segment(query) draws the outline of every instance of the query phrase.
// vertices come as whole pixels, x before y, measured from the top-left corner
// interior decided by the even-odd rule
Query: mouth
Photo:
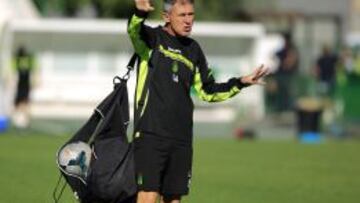
[[[192,28],[191,26],[185,26],[184,29],[185,32],[191,32]]]

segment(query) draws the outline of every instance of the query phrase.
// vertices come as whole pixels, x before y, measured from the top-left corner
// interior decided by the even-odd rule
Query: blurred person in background
[[[275,110],[280,113],[284,113],[293,109],[294,101],[294,92],[293,94],[294,86],[294,80],[298,70],[299,60],[298,51],[295,45],[292,41],[292,37],[290,33],[287,32],[283,34],[284,46],[277,52],[275,56],[277,57],[278,61],[278,67],[274,74],[276,94],[275,100]]]
[[[334,94],[336,83],[336,70],[338,62],[338,56],[332,51],[328,45],[324,45],[322,51],[321,55],[318,57],[315,68],[315,75],[317,79],[318,83],[318,90],[319,94],[323,96],[330,97],[334,96]]]
[[[210,102],[218,102],[226,100],[238,94],[242,88],[255,84],[262,84],[260,79],[267,74],[267,69],[262,67],[258,68],[250,75],[231,79],[225,83],[216,83],[212,73],[207,64],[206,58],[199,44],[194,40],[188,37],[191,33],[195,15],[194,6],[194,0],[164,0],[163,17],[165,25],[152,28],[143,24],[147,16],[154,9],[149,0],[135,0],[136,8],[135,14],[129,19],[128,32],[135,50],[140,59],[135,97],[135,114],[140,116],[134,121],[136,126],[134,136],[135,160],[138,188],[137,203],[157,203],[160,198],[162,203],[180,203],[182,196],[188,194],[190,185],[192,165],[192,153],[193,103],[189,93],[192,86],[202,100]]]
[[[14,69],[17,74],[17,84],[15,96],[14,101],[14,113],[12,118],[14,126],[18,128],[28,128],[30,121],[30,117],[29,106],[31,86],[31,76],[34,69],[35,64],[34,59],[32,55],[24,46],[20,46],[17,50],[14,56],[13,63]]]

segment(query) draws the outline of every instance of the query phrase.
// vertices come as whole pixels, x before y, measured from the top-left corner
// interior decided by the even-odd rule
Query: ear
[[[170,17],[168,12],[163,12],[162,15],[163,21],[164,19],[165,24],[170,23]]]

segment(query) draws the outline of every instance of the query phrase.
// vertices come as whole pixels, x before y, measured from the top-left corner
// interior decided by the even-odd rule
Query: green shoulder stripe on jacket
[[[178,61],[184,64],[192,71],[193,71],[194,67],[193,63],[188,59],[182,55],[177,53],[175,53],[165,49],[161,44],[159,47],[160,52],[166,56],[167,57],[172,58],[170,59]]]
[[[193,86],[197,93],[197,94],[201,100],[209,102],[219,102],[224,101],[234,96],[238,93],[240,92],[240,89],[239,88],[235,86],[230,89],[229,91],[225,92],[217,92],[210,94],[206,93],[206,92],[203,88],[203,84],[201,79],[201,75],[198,69],[196,69],[196,72],[194,76],[194,84]]]

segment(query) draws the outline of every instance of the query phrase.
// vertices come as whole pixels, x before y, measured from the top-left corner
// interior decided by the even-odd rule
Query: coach
[[[136,52],[141,59],[137,70],[138,74],[135,97],[136,132],[134,140],[135,146],[135,160],[138,188],[137,203],[156,203],[160,197],[162,203],[180,203],[182,195],[188,195],[190,183],[192,163],[193,115],[193,104],[190,94],[191,87],[195,89],[200,99],[209,102],[218,102],[226,100],[238,94],[242,88],[254,84],[260,84],[259,79],[266,75],[267,69],[262,67],[257,68],[252,74],[239,78],[231,78],[225,83],[216,83],[207,63],[206,58],[199,44],[189,37],[191,33],[195,17],[194,0],[164,0],[163,15],[164,25],[153,28],[146,26],[144,22],[149,12],[154,10],[149,0],[135,0],[136,8],[135,14],[129,19],[128,32]]]

